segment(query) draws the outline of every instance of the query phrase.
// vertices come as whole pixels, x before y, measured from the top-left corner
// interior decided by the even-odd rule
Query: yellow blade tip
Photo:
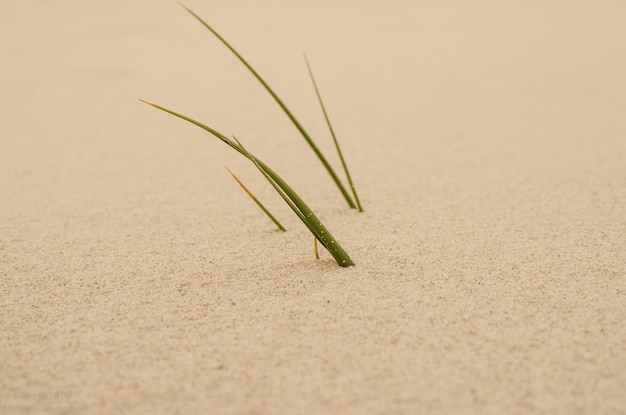
[[[157,106],[153,103],[146,100],[140,98],[139,101],[140,101],[146,104],[151,106],[155,107]]]

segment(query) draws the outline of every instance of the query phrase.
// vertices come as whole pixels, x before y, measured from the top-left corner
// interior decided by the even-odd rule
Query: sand
[[[625,3],[614,1],[495,2],[319,1],[299,4],[285,1],[188,2],[247,57],[297,114],[336,167],[340,167],[305,70],[302,52],[307,52],[366,210],[360,214],[347,208],[335,186],[286,117],[232,55],[173,1],[132,1],[24,0],[0,5],[0,330],[0,413],[169,414],[626,414],[626,94]],[[326,251],[315,261],[311,236],[247,160],[201,130],[138,102],[141,97],[186,113],[239,138],[300,192],[358,264],[346,270],[337,266]],[[279,233],[227,174],[226,163],[289,228]]]

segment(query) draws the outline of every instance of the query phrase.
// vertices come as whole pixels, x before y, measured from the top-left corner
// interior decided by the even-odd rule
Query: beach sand
[[[496,2],[319,1],[299,4],[283,1],[190,2],[186,4],[209,22],[249,60],[292,109],[337,169],[341,169],[301,56],[306,51],[366,211],[350,211],[324,169],[280,109],[233,55],[175,2],[133,1],[24,0],[0,5],[0,379],[0,413],[169,414],[626,414],[626,159],[626,3],[614,1]],[[237,138],[287,180],[311,206],[355,261],[355,267],[339,268],[325,250],[315,261],[312,236],[248,161],[200,129],[138,102],[141,97],[187,114]],[[279,233],[226,172],[227,164],[289,229]]]

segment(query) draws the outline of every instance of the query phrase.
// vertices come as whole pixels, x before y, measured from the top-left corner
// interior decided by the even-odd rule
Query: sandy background
[[[355,1],[188,1],[188,5],[219,29],[278,91],[338,167],[302,58],[307,51],[367,212],[350,211],[317,160],[268,95],[222,45],[172,1],[21,1],[0,4],[0,413],[171,414],[425,414],[502,413],[625,414],[626,410],[626,35],[625,2]],[[358,265],[349,269],[338,268],[326,252],[316,262],[309,233],[247,161],[199,129],[137,102],[145,98],[195,117],[229,134],[234,134],[292,184],[313,207]],[[227,163],[289,228],[288,234],[277,232],[226,173]]]

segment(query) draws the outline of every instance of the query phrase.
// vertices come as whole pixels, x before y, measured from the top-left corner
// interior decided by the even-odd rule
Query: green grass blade
[[[234,137],[234,139],[241,149],[246,153],[246,157],[253,162],[270,183],[275,187],[279,187],[281,191],[277,191],[300,218],[311,232],[329,252],[340,266],[344,267],[353,266],[354,263],[340,245],[336,241],[327,229],[314,213],[298,195],[295,191],[288,186],[280,177],[246,150],[240,142]]]
[[[332,167],[313,140],[293,114],[284,103],[258,73],[253,68],[230,44],[209,25],[195,13],[184,5],[179,0],[178,4],[187,11],[214,35],[234,54],[265,88],[285,113],[307,142],[321,162],[344,197],[350,208],[356,208],[355,204],[339,178]]]
[[[242,154],[251,161],[264,176],[281,197],[301,220],[306,224],[306,219],[303,213],[284,190],[285,184],[282,186],[278,184],[279,179],[272,178],[277,175],[262,162],[255,157],[244,148],[235,136],[233,136],[233,140],[242,150]]]
[[[189,117],[183,115],[145,100],[139,99],[144,103],[189,122],[207,131],[253,162],[279,194],[313,234],[329,252],[340,266],[347,267],[354,265],[354,263],[342,247],[337,242],[327,229],[301,198],[297,194],[280,176],[259,159],[250,153],[238,142],[236,138],[232,140],[214,129]]]
[[[255,203],[270,219],[278,228],[278,229],[282,231],[287,231],[283,226],[256,197],[243,183],[226,165],[226,170],[227,170],[234,179],[242,188],[245,192]]]
[[[355,201],[357,208],[359,212],[363,212],[363,209],[357,194],[356,189],[354,185],[346,163],[337,139],[326,110],[311,68],[308,59],[305,54],[304,57],[310,77],[312,82],[320,105],[325,119],[333,140],[340,159]]]

